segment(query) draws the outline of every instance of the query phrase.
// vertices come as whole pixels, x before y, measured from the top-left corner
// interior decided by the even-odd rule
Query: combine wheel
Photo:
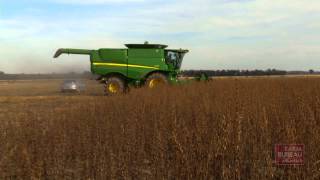
[[[147,87],[151,88],[155,88],[161,85],[168,84],[168,80],[167,76],[161,73],[154,73],[152,74],[147,78],[146,83]]]
[[[122,79],[122,78],[115,76],[111,77],[109,77],[105,83],[105,94],[108,95],[115,95],[124,93],[126,90],[126,85],[125,80]]]

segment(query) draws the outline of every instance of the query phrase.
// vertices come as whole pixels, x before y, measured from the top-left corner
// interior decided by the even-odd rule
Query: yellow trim
[[[146,66],[138,65],[126,64],[110,63],[93,63],[93,65],[98,66],[114,66],[127,67],[125,66],[132,67],[142,68],[151,69],[159,69],[159,67]]]

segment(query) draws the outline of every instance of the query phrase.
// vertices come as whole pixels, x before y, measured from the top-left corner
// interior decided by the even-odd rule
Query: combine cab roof
[[[128,48],[135,48],[150,49],[164,49],[168,47],[167,45],[157,44],[126,44],[124,45]]]
[[[181,53],[188,53],[189,51],[190,50],[180,49],[168,49],[165,51],[171,51]]]

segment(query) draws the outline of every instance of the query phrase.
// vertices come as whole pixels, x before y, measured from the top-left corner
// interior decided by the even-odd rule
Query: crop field
[[[86,81],[87,90],[79,94],[60,94],[59,89],[61,81],[57,80],[19,81],[0,81],[0,179],[254,179],[320,179],[320,77],[266,77],[264,78],[231,78],[215,79],[206,83],[195,83],[179,86],[170,86],[152,90],[142,88],[131,90],[128,94],[110,97],[103,96],[102,86],[93,81]],[[284,166],[276,165],[274,148],[276,144],[305,144],[304,165]]]

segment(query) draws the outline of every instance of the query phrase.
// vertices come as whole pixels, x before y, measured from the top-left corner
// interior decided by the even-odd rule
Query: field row
[[[52,87],[57,87],[57,83],[44,85],[34,81],[34,89],[22,83],[14,86],[10,96],[0,96],[0,107],[0,178],[23,179],[129,179],[292,179],[320,179],[320,78],[270,78],[248,79],[217,79],[207,83],[196,83],[188,85],[168,87],[153,90],[143,89],[136,89],[125,95],[112,97],[100,96],[92,96],[96,91],[90,92],[86,95],[70,96],[62,96],[52,92]],[[305,161],[303,166],[277,166],[274,162],[274,144],[305,144]],[[26,89],[32,90],[31,94],[24,93]]]

